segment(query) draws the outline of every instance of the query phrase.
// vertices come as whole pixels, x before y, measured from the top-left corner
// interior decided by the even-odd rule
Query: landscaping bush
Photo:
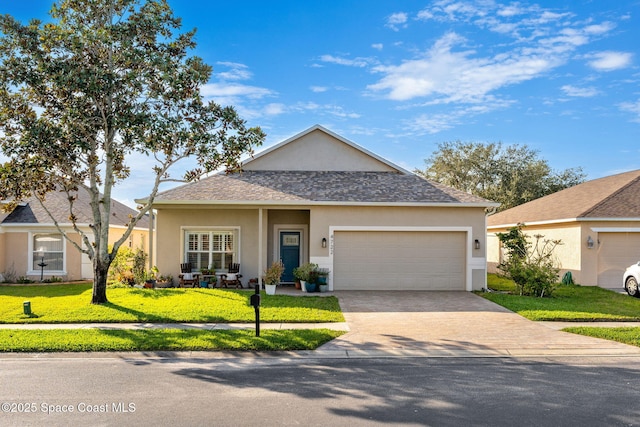
[[[550,296],[558,284],[558,276],[560,269],[556,258],[553,254],[554,249],[561,244],[561,240],[546,240],[543,235],[534,235],[535,242],[533,243],[527,240],[527,236],[522,231],[524,223],[511,228],[505,233],[497,233],[497,236],[505,248],[507,257],[497,266],[502,276],[513,280],[520,295],[531,295],[540,297]]]

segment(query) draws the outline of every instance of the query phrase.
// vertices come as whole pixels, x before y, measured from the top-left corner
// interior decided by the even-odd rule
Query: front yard
[[[60,285],[0,286],[0,323],[112,323],[135,322],[173,323],[182,322],[207,323],[247,323],[255,321],[254,308],[248,304],[252,291],[192,288],[164,289],[110,288],[107,292],[109,303],[102,305],[91,305],[91,285],[87,284]],[[262,322],[342,322],[344,319],[336,297],[297,297],[281,295],[267,296],[263,294],[260,314]],[[30,300],[32,315],[23,314],[23,303]]]
[[[65,284],[63,285],[0,286],[0,323],[8,324],[21,323],[121,323],[125,322],[176,323],[254,323],[256,313],[248,301],[253,292],[235,290],[207,289],[164,289],[110,288],[107,293],[110,303],[102,305],[91,305],[91,284]],[[236,350],[272,351],[277,350],[312,350],[344,333],[326,329],[276,330],[262,330],[259,338],[255,336],[255,330],[151,329],[138,330],[92,329],[68,329],[30,330],[8,329],[0,330],[0,352],[105,351],[169,351]],[[263,294],[260,315],[262,322],[344,322],[337,297],[297,297],[280,295],[268,296]],[[23,304],[27,300],[31,305],[31,315],[24,314]]]
[[[515,285],[508,280],[489,273],[487,283],[489,288],[498,292],[478,293],[483,297],[494,302],[531,320],[540,321],[559,321],[592,322],[592,326],[580,326],[565,328],[564,331],[588,336],[616,341],[640,347],[640,327],[621,327],[617,328],[603,327],[597,327],[599,322],[607,322],[640,321],[640,299],[605,289],[593,286],[585,287],[577,285],[560,285],[551,296],[543,298],[510,294],[508,292],[515,291]]]
[[[609,290],[593,286],[561,285],[555,290],[551,297],[542,297],[522,296],[506,293],[511,290],[515,291],[515,286],[509,286],[509,282],[489,273],[488,278],[488,286],[492,289],[498,288],[501,292],[494,292],[478,293],[483,297],[507,308],[531,320],[540,321],[584,321],[588,322],[609,321],[640,321],[640,299],[634,298]]]

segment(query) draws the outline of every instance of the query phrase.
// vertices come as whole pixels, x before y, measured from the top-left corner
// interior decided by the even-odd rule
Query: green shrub
[[[522,231],[524,224],[520,224],[511,228],[505,233],[496,233],[506,251],[506,258],[497,266],[502,275],[514,281],[519,295],[531,295],[540,297],[550,296],[558,284],[558,274],[560,270],[557,260],[552,253],[558,245],[562,244],[560,240],[548,240],[539,234],[533,236],[535,242],[533,243],[527,240],[527,236]]]

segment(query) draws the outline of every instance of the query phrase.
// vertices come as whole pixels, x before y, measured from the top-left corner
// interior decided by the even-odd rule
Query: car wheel
[[[629,295],[635,297],[640,297],[640,294],[638,290],[638,284],[635,278],[633,277],[628,277],[625,283],[625,288],[628,294]]]

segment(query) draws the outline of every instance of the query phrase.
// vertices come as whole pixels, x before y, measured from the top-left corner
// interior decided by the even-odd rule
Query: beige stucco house
[[[222,173],[160,193],[153,204],[156,215],[156,262],[161,272],[178,275],[181,263],[190,262],[194,271],[204,267],[224,271],[231,262],[240,264],[244,280],[261,277],[265,267],[275,260],[282,259],[286,267],[283,283],[293,281],[292,268],[308,260],[330,270],[329,285],[332,290],[471,290],[484,288],[486,281],[485,239],[486,235],[485,208],[497,204],[423,179],[320,126],[316,125],[262,152],[243,164],[242,172],[230,174]]]
[[[626,267],[640,260],[640,169],[586,182],[488,217],[487,255],[489,270],[494,271],[502,256],[499,240],[494,233],[503,231],[520,223],[525,223],[524,232],[530,235],[541,234],[547,239],[559,239],[564,243],[555,250],[561,266],[561,274],[570,271],[577,283],[584,285],[596,285],[608,288],[622,288],[622,275]]]
[[[23,277],[33,280],[39,280],[42,274],[44,279],[56,277],[71,281],[94,278],[91,261],[63,237],[46,211],[34,197],[18,204],[13,211],[0,214],[0,272],[6,278],[13,276],[17,278]],[[74,231],[68,219],[69,213],[68,203],[64,193],[54,191],[47,194],[45,205],[54,216],[62,229],[74,242],[81,243],[80,235]],[[112,199],[112,213],[110,225],[109,241],[110,245],[122,236],[130,215],[138,214],[134,210]],[[78,227],[91,238],[93,234],[89,226],[92,220],[88,194],[81,190],[74,205]],[[128,245],[133,248],[141,248],[147,252],[149,245],[148,222],[145,217],[129,237]],[[39,265],[43,260],[47,265],[42,269]]]

